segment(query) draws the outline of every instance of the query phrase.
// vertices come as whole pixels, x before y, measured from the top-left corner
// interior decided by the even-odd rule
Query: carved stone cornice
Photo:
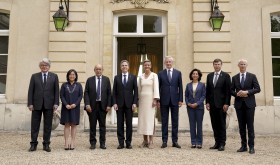
[[[133,3],[135,6],[135,8],[144,8],[146,4],[150,2],[150,1],[154,1],[160,3],[169,3],[170,0],[111,0],[111,3],[121,3],[125,1],[130,1],[132,5]]]

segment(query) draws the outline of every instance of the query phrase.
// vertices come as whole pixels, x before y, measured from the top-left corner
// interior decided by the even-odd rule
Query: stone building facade
[[[161,70],[163,66],[163,56],[170,55],[175,58],[175,67],[182,71],[184,88],[189,81],[188,74],[194,68],[200,68],[203,73],[202,82],[204,82],[208,73],[213,71],[212,62],[216,57],[224,61],[222,69],[234,76],[238,71],[237,63],[240,58],[246,58],[249,62],[248,71],[256,74],[260,84],[262,91],[256,95],[257,105],[255,116],[255,128],[257,133],[280,133],[280,106],[278,85],[277,68],[280,63],[277,59],[277,43],[280,47],[280,34],[276,31],[271,31],[271,23],[273,19],[280,22],[280,4],[278,0],[218,0],[220,8],[225,17],[221,32],[213,32],[209,24],[210,10],[210,0],[146,0],[144,5],[136,0],[70,0],[70,12],[69,17],[70,23],[64,32],[57,32],[54,27],[52,16],[58,9],[59,0],[40,1],[36,0],[0,0],[0,10],[1,18],[8,15],[9,24],[8,29],[0,29],[0,42],[6,43],[7,52],[0,53],[1,65],[7,68],[2,75],[1,84],[0,88],[4,89],[0,96],[0,130],[29,130],[31,114],[26,106],[28,85],[32,73],[39,71],[38,63],[43,57],[48,57],[52,62],[50,71],[57,73],[61,84],[66,81],[65,75],[68,70],[72,68],[77,70],[79,75],[79,81],[84,85],[87,78],[94,74],[93,69],[95,64],[100,63],[104,66],[104,74],[111,78],[111,84],[114,76],[119,72],[119,60],[125,58],[131,60],[133,65],[131,69],[137,74],[140,60],[136,53],[136,46],[142,37],[146,44],[148,57],[154,59],[153,64],[155,71]],[[238,131],[237,119],[232,105],[229,111],[229,130]],[[180,121],[179,128],[188,130],[188,118],[185,105],[180,110]],[[80,129],[88,129],[88,119],[81,108],[81,120]],[[210,116],[205,110],[204,125],[204,130],[211,130]],[[116,113],[112,110],[107,117],[107,123],[115,125],[116,121]],[[149,24],[155,19],[152,26],[153,32],[149,28]]]

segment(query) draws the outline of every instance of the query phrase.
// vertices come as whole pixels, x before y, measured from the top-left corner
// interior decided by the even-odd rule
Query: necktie
[[[220,74],[216,73],[215,74],[214,82],[213,83],[215,88],[218,78],[218,75]]]
[[[44,75],[44,82],[43,83],[44,87],[45,87],[47,79],[46,81],[46,74],[44,73],[43,77]]]
[[[123,83],[123,85],[126,86],[127,80],[126,79],[126,75],[122,75],[124,76]]]
[[[98,81],[96,93],[97,93],[97,99],[99,102],[100,98],[100,96],[101,92],[100,94],[101,90],[101,86],[100,79],[102,78],[98,77]]]
[[[168,81],[171,82],[171,70],[169,68],[168,73]]]
[[[241,82],[241,86],[243,89],[244,85],[244,80],[245,82],[244,77],[244,73],[242,73],[241,77],[242,75]]]

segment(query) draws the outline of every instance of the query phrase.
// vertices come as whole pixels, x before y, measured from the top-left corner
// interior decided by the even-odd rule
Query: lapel
[[[118,80],[124,89],[123,81],[122,83],[122,78],[123,74],[122,73],[118,75]]]
[[[212,72],[212,74],[210,76],[211,83],[209,84],[212,84],[213,88],[215,88],[214,85],[215,72]]]
[[[102,92],[105,88],[105,83],[106,83],[103,75],[102,74],[101,87],[101,94]]]
[[[49,83],[51,79],[51,73],[49,71],[48,73],[46,85],[45,87],[48,86]]]
[[[237,76],[237,80],[240,87],[241,88],[240,73],[238,73]]]
[[[93,81],[92,79],[93,83],[92,81],[94,91],[96,94],[96,76],[93,76]]]
[[[246,73],[244,84],[244,87],[242,88],[246,88],[245,87],[248,82],[250,78],[250,74],[251,73],[247,72]]]
[[[39,72],[38,75],[39,80],[41,84],[42,88],[44,88],[43,81],[43,79],[42,72]]]
[[[198,82],[195,92],[196,92],[194,99],[196,99],[198,97],[197,93],[199,90],[201,84],[202,83]],[[193,97],[193,84],[191,84],[191,93]]]
[[[193,96],[193,85],[194,84],[190,83],[189,88],[191,96]]]
[[[245,80],[244,83],[244,87],[245,87],[250,77],[250,76],[249,72],[246,72]]]
[[[218,83],[222,81],[221,80],[223,77],[223,71],[221,71],[219,75],[218,79],[216,83],[216,87]],[[215,77],[215,73],[214,71],[213,80]],[[214,86],[213,82],[214,80],[212,82],[213,86]]]
[[[173,71],[171,77],[171,82],[170,83],[172,83],[172,81],[173,81],[176,74],[176,71],[173,67]]]
[[[131,80],[131,74],[128,73],[128,79],[127,77],[126,87],[128,84]]]

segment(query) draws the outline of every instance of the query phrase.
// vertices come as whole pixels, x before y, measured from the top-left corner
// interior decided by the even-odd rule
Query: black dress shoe
[[[218,143],[217,145],[216,143],[215,145],[209,148],[210,149],[218,149],[219,147]]]
[[[50,149],[49,145],[44,145],[43,148],[43,150],[47,152],[51,152],[51,147]]]
[[[124,147],[124,145],[120,145],[116,148],[119,149],[123,149]]]
[[[95,144],[91,144],[90,149],[92,149],[92,150],[96,148],[96,145]]]
[[[196,145],[192,145],[191,148],[196,148]]]
[[[240,149],[237,150],[237,152],[243,152],[248,151],[248,148],[245,146],[241,146]]]
[[[167,143],[165,142],[163,142],[161,148],[166,148],[167,147]]]
[[[129,143],[129,145],[126,145],[127,150],[128,149],[132,149],[132,147]]]
[[[172,147],[181,148],[181,146],[176,142],[172,144]]]
[[[202,145],[197,145],[196,148],[201,149],[202,147]]]
[[[106,149],[106,145],[105,144],[101,144],[100,147],[102,149]]]
[[[224,151],[225,150],[225,146],[221,145],[218,149],[218,151]]]
[[[255,151],[253,147],[252,146],[249,150],[250,155],[251,154],[255,154]]]
[[[31,146],[28,151],[31,152],[36,151],[37,147],[37,145],[31,145]]]

